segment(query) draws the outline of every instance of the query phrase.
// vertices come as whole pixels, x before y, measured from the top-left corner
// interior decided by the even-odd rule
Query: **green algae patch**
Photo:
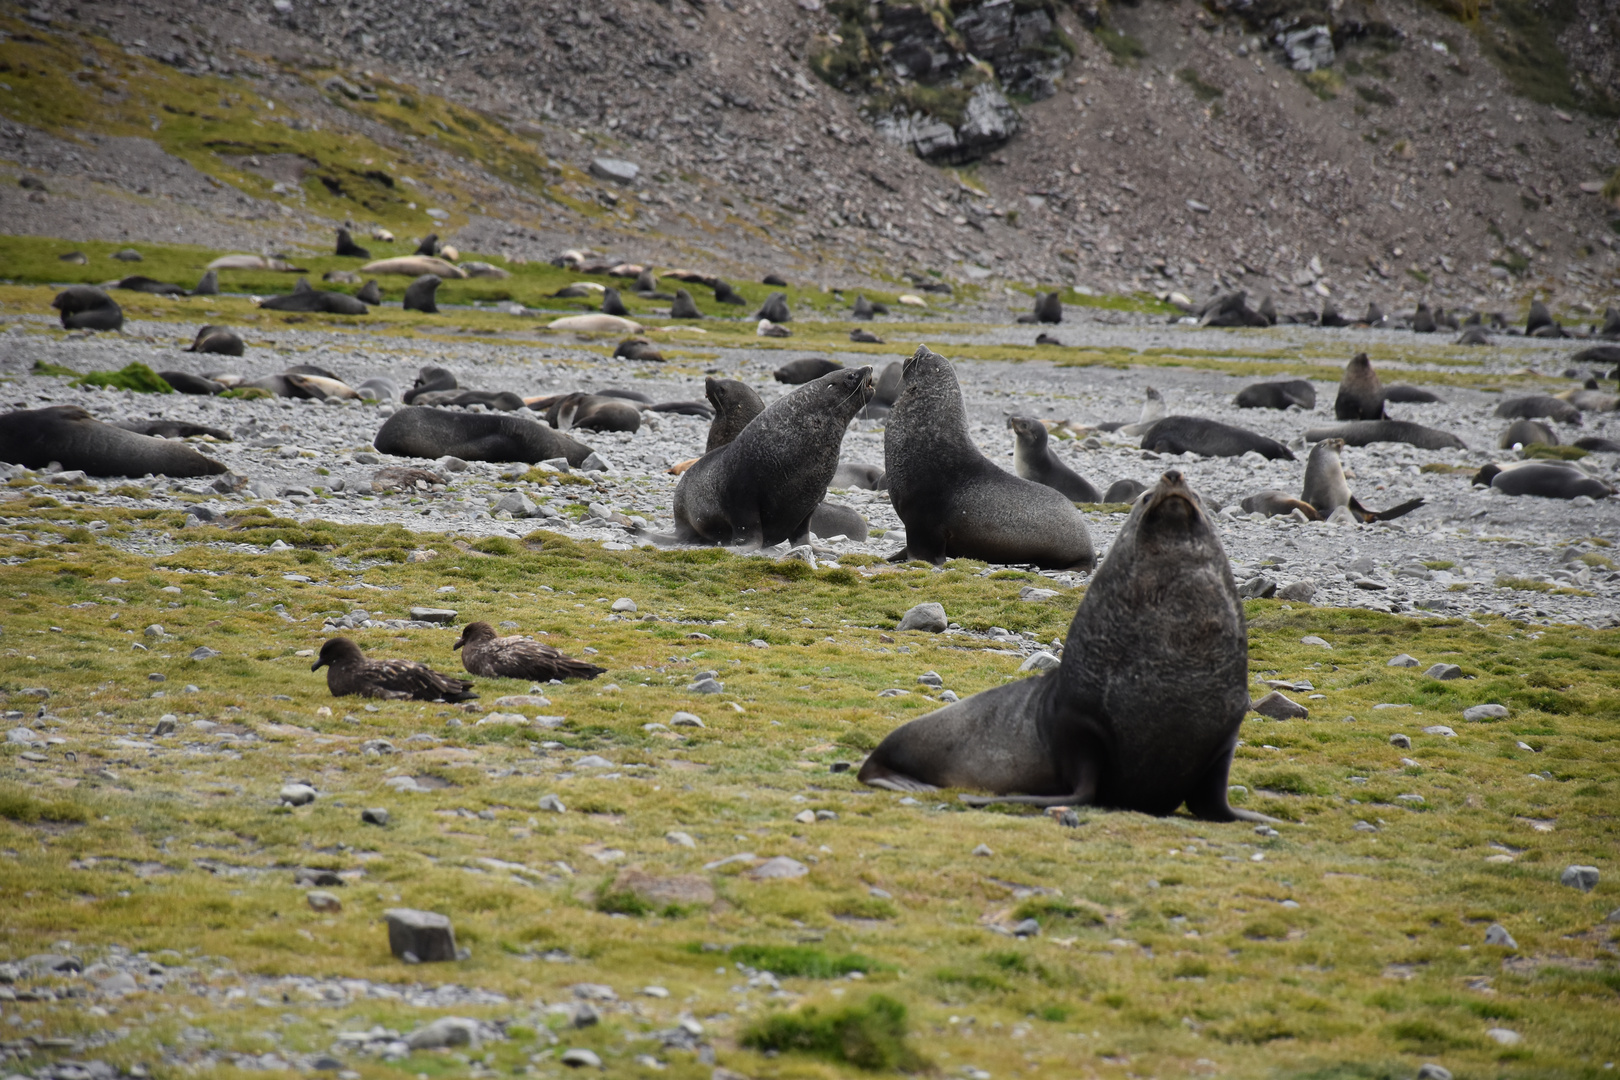
[[[174,392],[173,387],[143,363],[132,362],[117,371],[92,371],[77,377],[71,384],[76,387],[91,386],[107,389],[119,389],[142,393],[168,394]]]

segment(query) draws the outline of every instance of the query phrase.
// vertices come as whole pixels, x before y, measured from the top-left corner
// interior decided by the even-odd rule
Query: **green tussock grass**
[[[859,1004],[828,1012],[811,1005],[796,1013],[778,1013],[751,1026],[742,1039],[744,1046],[764,1051],[805,1053],[850,1064],[867,1071],[892,1070],[915,1072],[926,1067],[926,1060],[907,1043],[907,1009],[902,1003],[884,995],[874,995]]]
[[[786,978],[830,979],[856,972],[866,973],[881,970],[884,966],[868,957],[853,953],[834,956],[815,946],[785,946],[739,945],[730,950],[728,957],[733,961]]]
[[[173,388],[146,365],[139,362],[132,362],[117,371],[91,371],[73,380],[72,386],[93,386],[108,389],[121,389],[135,392],[164,394],[173,393]]]
[[[1538,458],[1554,460],[1578,460],[1587,456],[1590,452],[1580,447],[1560,445],[1555,446],[1541,443],[1533,443],[1523,448],[1523,456],[1527,458]]]

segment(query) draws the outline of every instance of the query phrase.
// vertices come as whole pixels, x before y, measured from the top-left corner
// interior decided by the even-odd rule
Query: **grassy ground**
[[[862,566],[815,570],[717,552],[607,552],[546,533],[481,541],[243,515],[230,527],[181,530],[173,510],[84,510],[14,487],[2,504],[0,686],[34,729],[67,739],[33,762],[16,743],[0,748],[0,956],[23,957],[65,940],[91,958],[106,945],[225,958],[244,975],[309,974],[488,987],[525,1004],[454,1010],[499,1019],[567,998],[570,984],[665,985],[672,996],[561,1039],[600,1052],[613,1075],[653,1075],[630,1060],[654,1046],[635,1037],[690,1009],[728,1067],[762,1078],[856,1074],[842,1057],[996,1075],[1402,1077],[1437,1059],[1460,1077],[1602,1076],[1618,1027],[1614,870],[1620,635],[1250,602],[1252,675],[1314,682],[1307,721],[1248,720],[1232,777],[1247,805],[1290,821],[1270,840],[1245,827],[1083,810],[1076,830],[1034,813],[967,812],[948,793],[911,806],[829,770],[932,706],[915,677],[932,669],[963,696],[1015,677],[1016,658],[962,647],[962,639],[885,631],[913,603],[939,599],[958,623],[1062,637],[1079,596],[1020,603],[1021,572]],[[593,683],[545,688],[562,728],[475,724],[501,695],[528,692],[528,683],[480,679],[481,708],[331,699],[304,651],[319,648],[321,616],[363,606],[382,619],[422,603],[456,607],[462,619],[512,620],[576,655],[589,645],[609,672]],[[230,1002],[162,991],[139,994],[97,1019],[76,1002],[6,1004],[0,1037],[65,1035],[123,1024],[132,1032],[95,1054],[128,1066],[202,1027],[225,1049],[324,1051],[336,1026],[412,1028],[436,1012],[387,1003]],[[599,896],[622,866],[709,877],[715,905],[628,916],[599,912]],[[406,968],[389,957],[380,911],[401,904],[450,913],[470,961]],[[450,631],[358,631],[363,649],[459,670]],[[544,1031],[531,1024],[487,1049],[490,1068],[559,1074]],[[740,852],[793,856],[811,867],[796,883],[754,883],[737,863],[705,874],[703,864]],[[291,869],[356,870],[336,915],[308,910]],[[377,1079],[465,1071],[465,1058],[422,1052],[396,1065],[358,1065]],[[778,1003],[707,946],[735,946],[737,962],[776,969],[791,999]],[[1557,884],[1568,863],[1598,864],[1605,878],[1592,895]],[[585,752],[609,758],[623,779],[560,776]],[[308,780],[322,797],[297,811],[275,806],[281,783]],[[440,777],[449,787],[401,795],[383,784],[397,774]],[[624,595],[657,621],[607,621],[607,602]],[[705,729],[645,730],[680,708],[700,714]],[[705,698],[684,689],[699,670],[718,671],[725,693]],[[709,1069],[678,1049],[665,1076],[707,1078]],[[1464,723],[1465,705],[1505,703],[1508,720]],[[1441,684],[1419,674],[1432,662],[1459,663],[1466,678]],[[257,741],[227,744],[190,726],[200,719]],[[1041,935],[1017,940],[992,929],[1036,917]],[[1483,944],[1493,920],[1515,935],[1516,951]],[[357,824],[368,805],[392,810],[386,830]],[[380,736],[401,752],[368,757],[359,743]],[[179,719],[177,735],[146,737],[165,712]],[[36,719],[31,686],[49,688],[48,719]],[[1485,1037],[1495,1026],[1524,1036],[1514,1048]],[[803,810],[834,810],[838,819],[798,824]],[[1400,651],[1420,657],[1418,669],[1385,666]],[[547,793],[561,796],[566,814],[536,810]],[[691,834],[695,850],[666,842],[671,829]],[[418,546],[439,552],[424,564],[403,561]],[[1450,724],[1457,738],[1423,735],[1429,724]],[[558,948],[575,963],[538,962]],[[223,655],[193,662],[199,644]]]

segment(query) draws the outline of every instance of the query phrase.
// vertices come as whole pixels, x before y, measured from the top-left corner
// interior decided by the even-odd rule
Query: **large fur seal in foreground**
[[[372,442],[378,452],[398,456],[434,458],[450,455],[470,461],[519,462],[531,464],[558,457],[566,457],[571,466],[579,466],[592,452],[591,448],[538,422],[508,413],[474,413],[408,406],[387,419]]]
[[[890,559],[916,558],[938,564],[953,556],[999,563],[1033,563],[1043,568],[1091,570],[1096,559],[1085,521],[1063,493],[1005,472],[986,457],[971,440],[960,387],[949,360],[921,345],[903,366],[903,388],[888,418],[885,434],[885,463],[891,502],[906,528],[907,544]]]
[[[187,446],[134,432],[95,420],[88,411],[77,405],[62,405],[33,410],[17,410],[0,416],[0,460],[36,469],[57,461],[67,470],[79,470],[96,477],[138,477],[150,474],[177,477],[198,477],[225,473],[227,466]]]
[[[1037,805],[1093,805],[1165,815],[1184,803],[1195,816],[1212,821],[1271,820],[1228,805],[1227,781],[1234,747],[1249,704],[1247,637],[1242,606],[1217,531],[1179,471],[1171,470],[1138,499],[1075,613],[1057,672],[989,689],[901,727],[888,735],[864,763],[857,777],[864,783],[902,792],[958,787],[990,791],[993,797],[968,802],[1013,802]]]

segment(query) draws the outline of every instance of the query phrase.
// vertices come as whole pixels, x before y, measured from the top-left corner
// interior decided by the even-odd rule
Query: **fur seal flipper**
[[[993,688],[891,731],[864,763],[857,777],[867,784],[899,790],[962,787],[991,791],[993,798],[963,800],[978,804],[1001,801],[1040,805],[1093,805],[1165,815],[1185,803],[1195,816],[1212,821],[1269,821],[1261,815],[1229,807],[1227,782],[1233,749],[1249,704],[1247,639],[1242,607],[1221,542],[1199,499],[1177,471],[1171,471],[1137,501],[1075,613],[1058,671]]]
[[[408,700],[460,702],[479,697],[471,690],[472,682],[442,674],[419,662],[404,660],[368,660],[354,642],[338,636],[325,642],[311,670],[328,667],[327,683],[333,697],[355,695],[393,700]]]
[[[540,681],[577,678],[592,679],[607,670],[586,661],[570,658],[551,646],[517,636],[500,637],[486,621],[469,623],[452,647],[461,650],[463,666],[470,673],[495,678],[513,678]]]
[[[0,460],[37,470],[58,461],[64,469],[79,470],[96,477],[139,477],[149,473],[174,477],[199,477],[225,473],[227,466],[185,445],[136,433],[95,420],[88,411],[77,405],[62,405],[33,410],[20,410],[0,415]]]
[[[1385,511],[1373,511],[1362,506],[1350,492],[1339,455],[1345,444],[1343,439],[1326,439],[1316,443],[1308,459],[1303,485],[1302,500],[1311,506],[1323,520],[1342,506],[1363,523],[1399,518],[1425,504],[1422,498],[1413,499]],[[1244,509],[1249,509],[1245,499]]]

